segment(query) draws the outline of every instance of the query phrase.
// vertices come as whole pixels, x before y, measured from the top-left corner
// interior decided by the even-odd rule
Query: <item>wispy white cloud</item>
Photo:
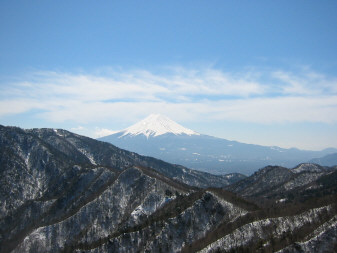
[[[335,94],[337,91],[337,77],[329,78],[316,72],[308,70],[300,72],[295,73],[283,71],[279,71],[272,72],[272,77],[281,82],[281,88],[280,86],[281,91],[285,94],[292,95],[310,95],[314,96],[328,94]]]
[[[44,108],[44,104],[37,100],[29,98],[25,98],[13,96],[11,97],[6,97],[0,100],[0,117],[3,116],[17,114],[23,113],[33,109],[42,109]]]
[[[308,69],[296,73],[279,70],[267,71],[253,71],[242,73],[228,73],[211,68],[197,69],[171,68],[168,72],[158,73],[142,70],[112,72],[103,75],[75,74],[52,72],[40,72],[32,74],[21,81],[10,84],[0,84],[0,116],[13,115],[27,112],[35,109],[37,116],[49,121],[58,122],[70,121],[80,124],[92,123],[115,118],[126,121],[132,122],[151,113],[163,113],[178,120],[215,119],[222,119],[249,122],[269,123],[276,122],[314,122],[337,123],[337,78],[326,76]],[[107,133],[108,129],[96,129],[96,136]]]
[[[119,131],[115,131],[108,129],[104,128],[100,128],[96,127],[94,134],[93,138],[94,137],[95,138],[99,138],[101,137],[110,135],[115,133]]]
[[[337,95],[333,96],[313,97],[301,97],[297,96],[269,98],[257,98],[245,100],[227,101],[223,101],[212,103],[209,109],[214,118],[246,122],[264,123],[300,122],[312,122],[333,123],[337,123]],[[219,108],[217,109],[212,109],[213,108]]]
[[[79,127],[72,127],[71,130],[75,132],[80,131],[86,130],[85,129],[85,127],[81,126],[77,126]]]

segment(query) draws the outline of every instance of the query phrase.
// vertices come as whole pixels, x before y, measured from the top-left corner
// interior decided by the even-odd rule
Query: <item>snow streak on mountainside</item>
[[[148,137],[153,136],[157,136],[169,133],[176,135],[186,134],[187,135],[199,135],[198,133],[184,127],[173,121],[167,117],[159,114],[152,114],[148,116],[148,117],[141,121],[120,132],[122,134],[120,137],[128,135],[134,136],[142,134]]]

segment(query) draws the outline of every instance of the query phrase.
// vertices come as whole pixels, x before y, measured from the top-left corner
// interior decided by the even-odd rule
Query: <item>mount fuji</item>
[[[145,135],[147,138],[152,137],[156,137],[162,135],[168,134],[181,135],[186,135],[190,136],[195,135],[200,135],[200,134],[184,127],[173,121],[167,117],[159,114],[151,114],[146,118],[139,122],[122,131],[124,133],[120,137],[130,136]]]
[[[99,140],[111,143],[121,148],[135,152],[142,155],[151,156],[172,163],[183,165],[187,167],[216,174],[225,174],[235,172],[243,173],[248,175],[260,168],[270,165],[277,165],[287,167],[293,167],[300,163],[305,162],[317,157],[321,157],[331,153],[337,152],[337,149],[327,149],[320,151],[306,151],[293,148],[287,149],[274,146],[265,146],[241,143],[198,133],[190,129],[184,127],[165,116],[157,114],[151,114],[146,118],[135,124],[121,131],[105,137],[99,138]]]

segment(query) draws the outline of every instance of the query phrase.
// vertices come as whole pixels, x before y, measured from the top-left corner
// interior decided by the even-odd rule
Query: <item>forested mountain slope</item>
[[[336,183],[337,173],[335,169],[308,164],[300,165],[292,170],[279,167],[269,167],[262,169],[251,176],[230,186],[230,177],[221,177],[195,171],[155,159],[119,149],[114,146],[62,130],[44,129],[23,130],[18,128],[0,126],[0,202],[1,206],[0,227],[0,252],[184,252],[197,252],[232,251],[237,252],[310,251],[318,249],[319,252],[336,250]]]

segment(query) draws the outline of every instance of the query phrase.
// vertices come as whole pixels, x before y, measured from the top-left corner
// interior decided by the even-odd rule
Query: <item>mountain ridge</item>
[[[319,158],[315,158],[310,160],[309,162],[311,163],[315,163],[319,164],[323,166],[336,166],[337,164],[337,152],[335,153],[329,154]]]
[[[12,143],[20,140],[21,137],[14,138],[16,134],[25,136],[29,136],[32,140],[43,143],[47,149],[51,149],[61,157],[60,162],[67,160],[77,164],[89,164],[93,166],[99,165],[117,169],[126,168],[132,165],[151,168],[168,177],[193,186],[203,187],[218,186],[229,184],[230,180],[235,180],[236,174],[240,180],[243,176],[236,172],[234,177],[227,178],[226,175],[220,176],[215,176],[209,173],[192,170],[181,165],[171,164],[156,158],[145,156],[141,156],[136,153],[121,149],[111,144],[86,137],[61,129],[52,129],[48,128],[34,129],[23,129],[16,127],[7,127],[0,125],[0,131],[6,134],[8,141]],[[24,150],[18,150],[22,157],[20,159],[26,164],[30,156],[27,150],[24,155]],[[2,143],[5,147],[9,143]],[[10,137],[15,139],[10,140]],[[212,183],[210,182],[216,180]]]
[[[0,126],[0,252],[26,253],[59,252],[84,252],[88,253],[111,252],[215,252],[222,250],[237,252],[271,252],[304,249],[309,252],[318,249],[333,252],[337,247],[337,218],[336,214],[337,174],[336,168],[316,167],[310,164],[299,165],[294,168],[295,173],[288,169],[272,166],[262,169],[250,177],[234,184],[232,192],[222,189],[229,182],[222,176],[214,176],[175,165],[171,165],[159,160],[122,150],[110,144],[101,142],[63,130],[45,129],[24,129]],[[258,192],[255,186],[259,186],[261,181],[266,187]],[[243,190],[236,191],[238,183]],[[283,197],[283,189],[288,189]],[[285,197],[288,201],[279,201]],[[274,178],[274,174],[282,176]],[[213,185],[221,188],[209,187]]]

